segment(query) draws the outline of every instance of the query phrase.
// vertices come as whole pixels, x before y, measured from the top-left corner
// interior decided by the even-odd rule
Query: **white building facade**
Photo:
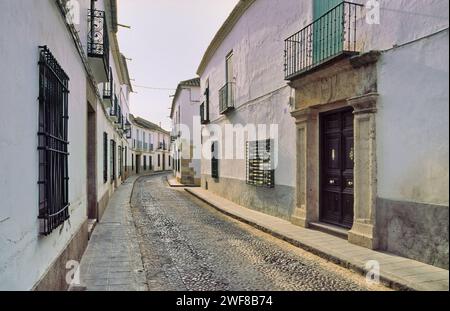
[[[172,152],[174,160],[173,171],[176,178],[181,184],[199,186],[201,182],[201,157],[195,157],[195,148],[201,148],[194,144],[194,135],[198,133],[201,128],[200,111],[201,104],[200,87],[200,78],[196,78],[189,80],[180,82],[174,97],[171,110],[172,128]]]
[[[211,150],[212,159],[203,155],[202,166],[202,187],[244,206],[286,219],[300,226],[324,229],[339,235],[357,245],[386,251],[448,269],[448,1],[357,1],[350,3],[338,0],[289,0],[278,2],[268,0],[240,1],[214,39],[205,54],[198,70],[207,107],[203,116],[204,125],[203,150]],[[274,135],[267,131],[254,140],[245,135],[238,143],[246,150],[244,158],[226,158],[226,141],[216,133],[224,133],[226,125],[276,124],[279,132]]]
[[[131,136],[130,140],[131,152],[131,171],[135,174],[146,174],[152,172],[162,172],[172,170],[172,161],[170,145],[170,133],[159,126],[140,117],[136,117],[130,114],[131,130]]]
[[[58,1],[5,0],[0,2],[0,32],[2,78],[0,89],[4,97],[0,122],[1,187],[0,194],[4,199],[0,207],[0,289],[17,290],[59,290],[69,288],[66,276],[81,258],[88,241],[89,228],[99,220],[113,191],[126,178],[125,159],[131,154],[126,137],[126,116],[129,110],[128,98],[131,87],[124,57],[120,53],[116,38],[117,26],[117,1]],[[104,84],[113,82],[114,90],[104,93]],[[12,163],[18,163],[15,170]]]

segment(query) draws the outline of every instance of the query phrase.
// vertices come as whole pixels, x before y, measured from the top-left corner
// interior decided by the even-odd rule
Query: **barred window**
[[[108,135],[105,131],[103,134],[103,177],[104,183],[107,183],[108,179]]]
[[[110,143],[110,148],[111,152],[110,157],[111,183],[113,183],[116,179],[116,144],[114,140],[111,140]]]
[[[213,142],[211,148],[211,174],[212,178],[218,179],[219,177],[219,167],[218,146],[218,142]]]
[[[48,235],[55,229],[64,223],[70,217],[69,212],[69,203],[68,148],[68,110],[69,78],[52,54],[46,46],[40,47],[39,66],[39,119],[38,142],[39,164],[39,211],[40,233],[44,235]]]
[[[275,185],[275,172],[273,166],[273,141],[269,139],[270,140],[252,141],[247,143],[246,151],[247,177],[247,184],[259,187],[264,187],[273,188]]]
[[[118,158],[119,173],[119,177],[122,177],[122,159],[123,161],[122,154],[122,147],[120,146],[118,146],[118,152],[119,160]]]
[[[125,158],[125,172],[128,172],[128,149],[129,148],[125,147],[125,152],[124,150],[125,156],[124,154]]]

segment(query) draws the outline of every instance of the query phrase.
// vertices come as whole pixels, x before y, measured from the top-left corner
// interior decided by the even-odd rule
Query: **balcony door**
[[[344,18],[344,0],[313,0],[313,17],[315,22],[313,32],[313,63],[319,63],[332,56],[337,54],[343,50],[343,44],[344,28],[343,24]]]

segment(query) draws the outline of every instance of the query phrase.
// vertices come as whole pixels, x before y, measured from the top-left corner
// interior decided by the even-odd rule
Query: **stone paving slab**
[[[346,240],[325,233],[304,228],[294,225],[290,222],[243,207],[201,188],[185,188],[187,192],[229,216],[237,219],[264,231],[274,236],[329,260],[360,273],[366,274],[366,263],[370,260],[377,260],[380,265],[380,278],[383,283],[395,289],[404,290],[435,291],[449,291],[449,271],[447,270],[402,257],[372,250],[351,244]]]
[[[134,176],[127,179],[125,183],[121,185],[113,195],[101,221],[97,225],[93,233],[87,249],[80,264],[80,276],[81,284],[86,287],[86,291],[145,291],[148,289],[145,278],[140,250],[136,242],[137,236],[130,209],[130,198],[135,181],[138,177]]]

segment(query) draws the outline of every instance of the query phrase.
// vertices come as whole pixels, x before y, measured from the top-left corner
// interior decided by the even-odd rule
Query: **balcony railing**
[[[107,24],[105,14],[105,12],[100,10],[90,9],[88,12],[88,30],[87,47],[88,57],[96,59],[101,59],[103,64],[103,68],[97,68],[99,64],[94,64],[94,72],[98,73],[99,77],[99,82],[106,82],[109,77],[109,54],[110,50],[109,43],[109,36]]]
[[[286,80],[291,80],[296,76],[339,57],[343,57],[358,54],[357,25],[358,20],[362,13],[363,5],[344,1],[330,10],[300,31],[285,40],[285,76]]]
[[[161,142],[160,144],[159,142],[159,149],[165,151],[167,150],[167,147],[165,142]]]
[[[234,94],[235,86],[234,82],[228,82],[219,92],[219,102],[220,114],[225,114],[234,109]]]
[[[139,151],[142,151],[143,147],[143,142],[142,141],[138,141],[137,143],[137,147],[135,148]]]

